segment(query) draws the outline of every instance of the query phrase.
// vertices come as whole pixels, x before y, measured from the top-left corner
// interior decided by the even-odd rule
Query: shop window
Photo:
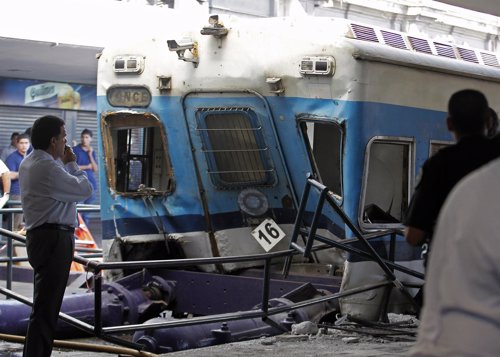
[[[410,155],[412,147],[412,142],[384,139],[377,139],[370,142],[367,151],[367,158],[365,168],[365,185],[363,201],[362,219],[363,223],[374,225],[380,224],[384,225],[401,223],[405,211],[408,205],[410,190]]]
[[[302,121],[300,125],[306,143],[311,165],[315,175],[321,183],[328,187],[330,191],[334,193],[338,199],[342,199],[342,143],[343,131],[341,125],[335,122]]]
[[[106,172],[110,188],[120,194],[164,194],[172,189],[173,180],[167,153],[166,139],[161,122],[154,116],[148,113],[112,113],[103,118],[102,127],[104,147],[107,166]]]
[[[247,108],[207,108],[197,111],[197,129],[201,135],[204,153],[208,163],[208,173],[215,186],[221,188],[234,188],[246,186],[269,186],[275,183],[275,171],[269,153],[269,149],[265,142],[262,127],[259,123],[254,112]]]

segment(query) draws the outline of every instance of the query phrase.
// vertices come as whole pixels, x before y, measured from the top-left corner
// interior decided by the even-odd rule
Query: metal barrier
[[[27,256],[18,257],[14,257],[14,249],[13,240],[21,243],[25,246],[26,242],[26,238],[22,235],[12,231],[12,215],[16,213],[22,213],[22,207],[17,207],[15,208],[0,208],[0,217],[3,217],[3,214],[8,214],[7,224],[11,229],[11,231],[0,227],[0,236],[3,236],[7,238],[5,245],[0,249],[6,249],[6,258],[0,258],[0,263],[7,263],[6,268],[6,288],[10,290],[12,289],[13,275],[13,267],[14,263],[29,261]],[[79,248],[75,248],[75,252],[87,253],[80,256],[86,258],[102,258],[102,249]],[[77,212],[100,212],[100,205],[93,205],[77,204]],[[20,201],[9,201],[8,205],[16,205],[20,204]],[[2,222],[0,219],[0,226]]]
[[[86,270],[93,273],[92,277],[94,289],[94,325],[81,321],[63,313],[59,315],[62,320],[77,328],[110,342],[142,351],[145,346],[111,335],[115,333],[120,333],[161,328],[167,328],[251,318],[260,318],[271,326],[277,325],[269,316],[336,299],[383,287],[395,286],[407,293],[405,287],[394,275],[394,270],[399,270],[423,279],[423,274],[401,266],[390,260],[383,260],[368,242],[371,239],[390,234],[391,238],[391,251],[390,258],[394,257],[394,239],[397,231],[385,231],[364,235],[359,231],[329,194],[326,187],[314,180],[308,178],[300,205],[290,245],[290,249],[282,251],[254,255],[187,259],[140,261],[112,262],[99,262],[90,260],[83,256],[76,255],[73,260],[85,266]],[[189,318],[182,320],[102,327],[102,292],[103,279],[102,274],[103,270],[124,269],[133,269],[174,268],[202,265],[219,264],[249,261],[264,261],[264,267],[262,279],[262,297],[260,309]],[[270,266],[273,259],[286,258],[283,273],[287,276],[293,255],[302,254],[307,257],[314,251],[331,248],[335,247],[364,257],[376,261],[388,276],[388,281],[364,286],[309,300],[303,301],[286,306],[269,307]],[[325,201],[329,203],[346,224],[355,234],[356,238],[346,240],[342,243],[326,238],[316,234],[318,220]],[[320,198],[315,210],[312,225],[308,228],[304,228],[302,223],[307,201],[311,187],[317,188],[320,192]],[[0,293],[31,306],[32,302],[28,299],[10,290],[0,287]],[[7,230],[1,229],[0,234],[24,243],[26,238]],[[299,234],[308,236],[304,248],[296,243]],[[360,241],[365,246],[366,251],[351,247],[352,242]],[[314,239],[325,244],[313,246]]]
[[[394,263],[395,247],[396,234],[402,234],[401,230],[394,229],[381,231],[368,234],[363,234],[350,219],[338,204],[332,194],[327,187],[310,177],[306,181],[297,216],[295,222],[290,244],[290,248],[300,253],[305,257],[310,257],[312,252],[313,245],[315,240],[323,243],[329,246],[341,249],[358,255],[369,260],[375,261],[384,272],[389,282],[401,292],[417,310],[420,308],[408,291],[405,286],[394,274],[394,269],[424,280],[424,274]],[[343,221],[346,226],[353,232],[355,238],[347,239],[342,242],[335,241],[331,239],[324,237],[316,233],[319,220],[322,213],[325,202],[330,205]],[[390,239],[389,260],[383,259],[380,256],[368,241],[371,239],[383,237],[390,235]],[[311,189],[316,190],[319,194],[319,198],[316,206],[311,224],[309,228],[304,224],[304,216]],[[287,257],[283,270],[283,275],[287,277],[291,264],[291,257]],[[365,250],[358,249],[351,246],[353,242],[358,242],[362,244]],[[299,234],[304,238],[305,246],[301,246],[297,242]]]
[[[120,333],[160,328],[185,326],[215,322],[220,322],[250,318],[260,318],[267,323],[273,326],[276,324],[268,317],[273,315],[324,302],[382,287],[389,283],[384,282],[358,288],[347,291],[297,303],[288,306],[268,308],[269,296],[270,267],[272,259],[297,254],[292,250],[275,252],[257,255],[191,259],[144,261],[116,262],[99,263],[75,256],[75,261],[86,266],[88,270],[93,272],[94,286],[94,326],[62,313],[59,315],[62,320],[86,332],[93,334],[97,337],[110,342],[139,350],[143,350],[145,346],[111,335],[113,333]],[[207,316],[195,317],[178,321],[167,321],[159,323],[139,324],[103,327],[101,321],[102,297],[102,271],[109,269],[140,268],[156,268],[183,267],[195,265],[251,261],[260,260],[265,261],[262,283],[262,302],[260,310],[253,310]],[[28,299],[4,288],[0,288],[0,292],[19,301],[31,306],[32,302]]]

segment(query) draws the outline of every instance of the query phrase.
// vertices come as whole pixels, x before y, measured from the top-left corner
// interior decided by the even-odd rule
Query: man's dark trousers
[[[26,245],[29,261],[34,270],[34,281],[33,306],[30,318],[23,355],[25,357],[50,357],[53,346],[54,334],[63,297],[68,278],[73,255],[74,239],[72,231],[55,229],[36,228],[27,232],[27,241]]]

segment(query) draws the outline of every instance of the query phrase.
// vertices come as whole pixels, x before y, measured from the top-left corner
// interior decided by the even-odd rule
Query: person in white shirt
[[[10,172],[8,168],[2,160],[0,160],[0,175],[2,182],[2,193],[0,199],[0,208],[3,208],[8,201],[10,197],[11,180],[10,176]],[[0,214],[0,228],[2,225],[3,217],[4,216]]]
[[[455,187],[448,197],[439,216],[426,276],[426,291],[421,323],[418,332],[418,340],[411,353],[411,357],[436,356],[471,356],[494,357],[500,356],[500,251],[498,247],[500,240],[500,221],[498,217],[500,210],[500,190],[498,186],[500,179],[500,158],[490,163],[467,176]]]
[[[0,160],[0,176],[2,180],[2,196],[0,199],[0,208],[3,208],[9,199],[10,195],[11,181],[10,176],[10,172],[8,168],[2,160]]]
[[[25,357],[50,357],[53,346],[54,334],[74,252],[74,228],[77,223],[76,203],[85,199],[91,195],[93,189],[85,172],[79,169],[75,161],[76,157],[71,148],[66,145],[66,132],[63,119],[53,116],[45,116],[36,120],[33,125],[31,135],[34,151],[22,161],[19,170],[19,181],[21,188],[21,201],[24,213],[26,229],[26,245],[29,261],[34,270],[34,286],[33,305],[27,332],[23,355]]]

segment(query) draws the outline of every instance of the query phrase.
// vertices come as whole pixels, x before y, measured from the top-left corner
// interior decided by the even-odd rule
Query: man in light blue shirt
[[[74,252],[74,228],[77,223],[76,203],[85,199],[91,195],[93,189],[85,172],[79,169],[75,161],[76,157],[70,147],[66,145],[66,132],[63,119],[53,116],[45,116],[36,120],[32,128],[31,138],[34,151],[22,161],[19,171],[19,179],[21,190],[21,198],[27,233],[27,250],[29,261],[34,270],[34,291],[33,304],[24,349],[24,357],[49,357],[52,353],[54,334]]]

